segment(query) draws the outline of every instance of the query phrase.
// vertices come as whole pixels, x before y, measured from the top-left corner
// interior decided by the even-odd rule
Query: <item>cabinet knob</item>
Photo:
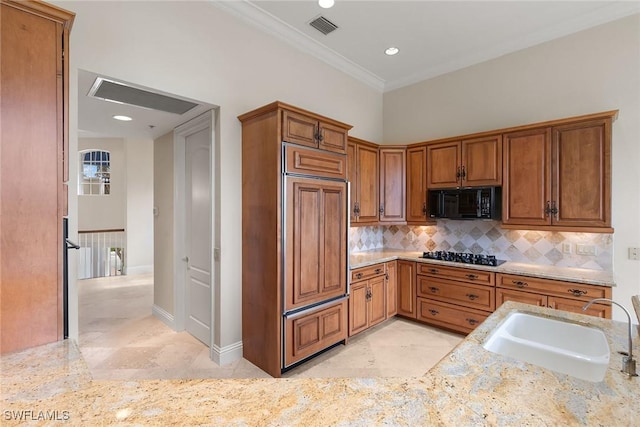
[[[528,286],[528,284],[527,282],[512,280],[512,283],[516,285],[519,288],[523,288]]]
[[[587,294],[588,292],[588,291],[577,289],[569,289],[568,292],[575,296],[582,296]]]
[[[440,313],[438,311],[434,309],[430,309],[429,311],[431,315],[435,316]]]
[[[429,271],[429,272],[433,274],[437,274],[438,272],[438,270],[434,268],[430,268]]]
[[[465,180],[466,178],[466,173],[465,166],[462,166],[461,170],[461,174],[462,180]]]
[[[546,206],[544,210],[545,217],[548,217],[551,212],[550,201],[547,201],[546,204]]]
[[[554,201],[551,202],[551,206],[550,213],[555,216],[556,216],[557,219],[559,211],[558,208],[556,206],[556,202]]]
[[[356,275],[355,275],[357,279],[363,278],[362,277],[362,273],[356,273]]]
[[[472,301],[478,298],[479,298],[479,296],[474,294],[466,294],[467,297]]]
[[[479,321],[475,319],[467,318],[466,321],[471,325],[475,325],[479,323]]]
[[[433,293],[437,293],[439,292],[439,288],[435,287],[429,287],[429,290]]]
[[[427,210],[427,206],[426,202],[423,203],[422,212],[425,217],[426,217],[428,212]]]
[[[376,274],[378,274],[382,273],[382,269],[380,268],[376,268],[375,271]]]
[[[380,215],[384,215],[384,205],[380,205],[379,211]]]
[[[478,276],[474,274],[467,274],[466,277],[471,280],[474,280],[478,278]]]
[[[459,166],[457,169],[456,176],[456,178],[459,179],[461,178],[461,170]]]

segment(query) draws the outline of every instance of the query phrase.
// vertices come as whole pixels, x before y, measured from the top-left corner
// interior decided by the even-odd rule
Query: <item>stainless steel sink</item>
[[[529,313],[511,312],[505,319],[490,335],[482,346],[489,351],[507,356],[558,372],[570,375],[587,381],[598,382],[603,380],[609,364],[610,350],[605,335],[600,329],[567,321],[563,319],[545,317]]]

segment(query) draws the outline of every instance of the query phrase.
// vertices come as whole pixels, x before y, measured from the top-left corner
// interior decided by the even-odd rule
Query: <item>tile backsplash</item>
[[[436,226],[386,226],[352,227],[350,231],[350,251],[355,252],[384,248],[412,251],[435,251],[439,250],[494,255],[500,259],[517,262],[566,267],[575,267],[607,271],[612,271],[613,234],[520,230],[502,229],[497,221],[467,221],[439,220]],[[576,253],[579,245],[588,249],[592,247],[596,255],[580,255]]]

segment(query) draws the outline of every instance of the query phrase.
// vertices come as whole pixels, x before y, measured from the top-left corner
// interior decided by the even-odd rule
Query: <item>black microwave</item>
[[[497,220],[501,219],[501,187],[486,187],[482,188],[474,188],[431,190],[428,191],[429,201],[429,217],[434,218],[465,219],[492,219]]]

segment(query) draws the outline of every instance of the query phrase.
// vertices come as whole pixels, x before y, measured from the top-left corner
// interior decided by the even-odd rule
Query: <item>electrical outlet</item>
[[[640,248],[636,247],[630,247],[628,250],[628,256],[630,260],[640,260]]]
[[[572,247],[571,243],[563,243],[562,246],[562,252],[566,254],[571,254],[572,252]]]
[[[595,256],[596,254],[596,248],[594,245],[578,244],[576,246],[576,254],[580,255]]]

